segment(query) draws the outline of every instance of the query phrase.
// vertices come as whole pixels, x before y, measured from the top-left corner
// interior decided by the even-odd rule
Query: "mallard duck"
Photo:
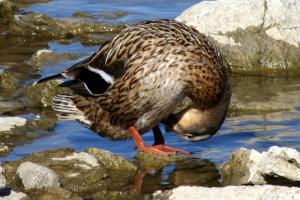
[[[101,135],[114,139],[125,139],[131,136],[138,150],[145,152],[162,155],[168,155],[176,153],[189,154],[186,151],[167,146],[159,129],[158,123],[165,120],[168,125],[185,140],[195,141],[209,138],[218,131],[225,118],[231,95],[229,79],[225,64],[219,50],[212,44],[206,36],[200,33],[195,29],[179,22],[172,20],[154,20],[140,23],[126,28],[115,36],[112,40],[105,43],[92,55],[61,73],[42,79],[37,83],[57,78],[64,78],[68,79],[59,86],[68,87],[74,91],[74,95],[65,95],[61,94],[54,97],[53,102],[53,107],[60,119],[67,120],[78,120]],[[153,146],[146,146],[140,134],[153,128],[155,142]],[[172,113],[175,109],[185,98],[189,98],[193,103],[174,117]]]

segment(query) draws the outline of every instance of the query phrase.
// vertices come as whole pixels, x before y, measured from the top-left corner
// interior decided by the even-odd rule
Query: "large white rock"
[[[158,191],[153,194],[155,200],[162,200],[160,199],[169,200],[197,200],[201,199],[206,200],[293,200],[300,199],[300,188],[279,186],[263,185],[265,186],[238,186],[218,187],[214,187],[210,188],[206,187],[186,186],[181,186],[176,188],[169,191],[163,191],[165,192]]]
[[[219,0],[214,1],[203,1],[184,11],[181,15],[176,18],[176,20],[183,22],[194,27],[203,33],[209,35],[219,42],[231,45],[237,45],[231,41],[233,39],[223,35],[227,33],[236,31],[238,28],[245,29],[251,26],[260,27],[265,30],[268,35],[277,40],[281,40],[298,47],[298,43],[300,42],[300,1],[296,0]]]
[[[25,118],[17,117],[0,117],[0,132],[10,131],[12,129],[19,126],[24,126],[26,124],[27,120]]]
[[[17,170],[17,174],[20,178],[24,186],[25,190],[32,189],[39,189],[51,187],[57,188],[60,187],[59,179],[55,172],[43,166],[30,162],[29,163],[28,161],[23,163],[19,166]]]
[[[279,183],[299,185],[300,179],[300,154],[297,150],[285,147],[281,147],[273,146],[266,152],[260,153],[254,150],[250,150],[242,148],[233,152],[230,157],[230,159],[222,164],[220,168],[220,172],[223,180],[225,184],[233,184],[237,185],[242,184],[264,184],[268,183],[273,184]]]

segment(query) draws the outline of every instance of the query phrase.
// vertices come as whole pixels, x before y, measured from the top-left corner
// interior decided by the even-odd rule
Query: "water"
[[[292,110],[265,114],[243,115],[227,118],[219,132],[209,140],[196,142],[189,142],[181,140],[176,134],[163,131],[167,144],[173,146],[190,151],[193,157],[201,160],[206,159],[217,165],[228,158],[230,152],[240,147],[251,148],[263,151],[274,145],[292,147],[300,150],[300,78],[283,78],[245,77],[233,76],[232,80],[234,100],[241,103],[263,103],[278,104],[290,107]],[[99,17],[98,22],[121,23],[133,23],[142,20],[160,18],[174,18],[186,8],[198,2],[193,0],[183,1],[165,0],[158,3],[146,0],[117,1],[81,0],[74,1],[68,0],[60,0],[47,3],[35,4],[27,8],[26,11],[32,11],[46,14],[56,18],[70,18],[75,12],[84,11],[93,16],[102,16],[98,13],[122,11],[127,15],[114,20],[103,17]],[[8,156],[0,158],[0,161],[13,160],[19,159],[28,154],[49,149],[64,147],[71,147],[77,151],[81,151],[88,147],[98,147],[132,159],[136,152],[132,140],[122,141],[111,141],[101,137],[74,121],[58,121],[53,129],[42,132],[40,136],[17,145]],[[0,67],[2,71],[11,72],[22,84],[29,84],[41,77],[61,71],[79,60],[65,61],[45,66],[38,73],[33,70],[31,66],[26,64],[32,54],[41,48],[48,48],[58,53],[75,53],[82,59],[96,50],[99,46],[85,46],[76,40],[70,44],[61,44],[56,41],[49,41],[12,38],[5,40],[6,46],[1,45],[0,53],[2,53],[0,60]],[[171,164],[163,170],[158,188],[162,188],[169,183],[174,175],[175,164]],[[21,114],[29,118],[34,116],[37,111],[26,110],[19,113],[9,113],[13,115]],[[151,145],[153,141],[152,131],[142,135],[146,143]],[[23,100],[23,96],[13,95],[6,98]],[[162,130],[166,129],[161,125]],[[4,39],[0,37],[3,43]]]

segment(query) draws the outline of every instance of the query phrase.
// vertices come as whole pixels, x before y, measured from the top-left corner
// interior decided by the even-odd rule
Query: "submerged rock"
[[[15,90],[17,86],[17,82],[16,78],[14,78],[11,74],[6,72],[2,72],[1,74],[0,72],[0,89],[7,90]]]
[[[211,200],[253,200],[257,199],[262,200],[291,200],[300,199],[300,188],[292,187],[276,186],[267,185],[263,186],[239,186],[217,187],[211,187],[213,188],[203,187],[181,186],[171,190],[167,191],[158,191],[153,194],[153,200],[159,200],[163,199],[166,200],[196,200],[200,199]]]
[[[300,154],[297,150],[285,147],[281,147],[273,146],[266,152],[260,153],[254,150],[250,150],[242,148],[233,152],[230,157],[230,159],[222,164],[220,168],[220,172],[225,185],[258,184],[271,184],[295,186],[300,186]]]
[[[77,56],[69,53],[58,54],[48,49],[43,49],[36,52],[36,53],[32,55],[31,59],[29,60],[29,64],[33,65],[36,69],[38,69],[42,66],[49,65],[59,62],[67,60],[73,60],[77,58]]]
[[[60,187],[59,179],[57,175],[56,175],[54,171],[46,167],[30,162],[29,163],[28,161],[23,163],[18,167],[17,172],[17,173],[20,178],[25,189],[26,190],[35,189],[39,189],[51,187],[56,188]]]
[[[300,16],[300,2],[296,0],[260,0],[256,1],[250,0],[243,1],[235,0],[218,0],[216,1],[203,1],[193,6],[182,13],[182,14],[175,19],[194,27],[214,40],[223,53],[233,72],[238,72],[254,74],[266,74],[291,75],[300,74],[299,65],[300,67],[300,50],[299,46],[300,38],[299,39],[300,31],[299,22]]]

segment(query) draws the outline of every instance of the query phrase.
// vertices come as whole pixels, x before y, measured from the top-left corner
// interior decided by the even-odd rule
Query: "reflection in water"
[[[220,177],[217,169],[215,164],[207,160],[203,160],[190,157],[192,158],[188,158],[176,159],[176,161],[165,162],[163,161],[161,166],[157,165],[157,162],[155,167],[148,166],[148,168],[141,167],[135,177],[134,189],[143,191],[141,193],[148,194],[152,193],[155,191],[163,189],[170,189],[182,185],[205,186],[210,186],[208,187],[217,186],[221,186],[219,179]],[[171,170],[164,174],[164,169],[171,168]]]

